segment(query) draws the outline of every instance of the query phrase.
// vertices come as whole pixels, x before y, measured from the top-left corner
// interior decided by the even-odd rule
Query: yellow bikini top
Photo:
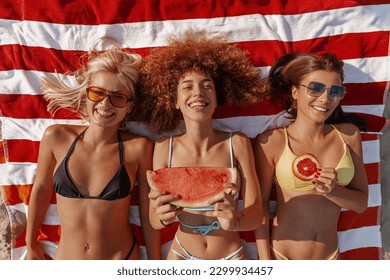
[[[287,190],[294,191],[303,191],[312,190],[316,188],[312,183],[312,181],[303,181],[294,176],[292,170],[292,163],[297,156],[297,155],[292,152],[289,146],[288,135],[286,127],[284,127],[285,137],[285,147],[282,155],[276,165],[275,175],[275,179],[280,187]],[[343,139],[339,131],[332,125],[340,137],[343,143],[344,149],[344,153],[340,161],[335,169],[337,173],[338,183],[339,185],[344,186],[348,185],[354,177],[354,165],[349,149],[347,145]]]

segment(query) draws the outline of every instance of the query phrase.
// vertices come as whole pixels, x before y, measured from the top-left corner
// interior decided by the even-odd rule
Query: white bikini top
[[[168,168],[172,167],[171,166],[172,161],[173,143],[173,136],[170,136],[169,143],[168,165]],[[230,132],[229,141],[230,160],[231,164],[231,168],[234,168],[233,152],[232,141],[232,132]],[[206,207],[194,208],[184,208],[185,210],[196,211],[213,211],[215,206],[214,204]],[[234,197],[235,200],[238,199],[239,192],[237,192]]]

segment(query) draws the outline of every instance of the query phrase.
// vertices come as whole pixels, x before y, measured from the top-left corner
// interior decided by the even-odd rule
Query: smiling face
[[[177,94],[176,109],[179,109],[182,113],[184,118],[211,118],[217,105],[215,86],[213,81],[210,76],[201,71],[191,71],[183,76],[180,80],[178,86],[177,90]]]
[[[330,116],[335,109],[339,103],[339,100],[333,99],[330,97],[327,90],[319,97],[315,97],[308,95],[306,86],[294,85],[292,88],[292,97],[296,100],[297,104],[297,118],[305,116],[311,119],[315,122],[320,123],[324,123],[326,119]],[[341,78],[339,74],[335,72],[331,72],[323,70],[319,70],[313,72],[300,81],[300,84],[307,85],[311,82],[320,82],[326,85],[327,88],[331,87],[333,85],[341,85],[342,83]]]
[[[99,102],[95,102],[87,99],[87,112],[89,117],[89,121],[91,125],[96,125],[101,127],[114,126],[119,126],[122,121],[126,116],[126,114],[130,112],[132,108],[132,103],[128,101],[124,108],[119,108],[112,105],[108,96],[106,96],[103,100]],[[109,72],[97,72],[92,78],[90,82],[89,86],[93,86],[108,90],[110,91],[117,92],[124,94],[130,99],[132,99],[132,95],[126,88],[116,77],[115,75]]]

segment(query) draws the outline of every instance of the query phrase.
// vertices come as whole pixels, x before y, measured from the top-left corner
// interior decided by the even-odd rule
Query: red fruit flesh
[[[213,197],[225,191],[225,184],[231,182],[236,184],[237,178],[237,170],[234,168],[212,167],[175,167],[171,168],[164,168],[156,170],[147,170],[147,178],[151,189],[155,190],[164,191],[171,194],[178,194],[179,199],[170,203],[178,206],[195,208],[208,206],[208,201]]]
[[[315,174],[317,171],[319,167],[319,163],[315,156],[309,153],[307,153],[299,156],[294,160],[292,166],[292,170],[294,175],[301,180],[306,181],[308,181],[314,179]]]

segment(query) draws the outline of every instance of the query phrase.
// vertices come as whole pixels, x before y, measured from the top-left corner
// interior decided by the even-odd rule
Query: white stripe
[[[345,76],[344,83],[365,83],[383,81],[385,82],[388,81],[390,69],[390,56],[383,56],[385,57],[365,58],[359,58],[344,60],[344,68]]]
[[[56,24],[34,21],[0,20],[0,45],[17,44],[32,46],[52,47],[64,50],[88,50],[88,48],[97,37],[108,35],[116,38],[126,46],[137,48],[167,45],[166,37],[172,33],[179,35],[190,28],[204,30],[220,34],[228,34],[231,42],[245,41],[266,40],[297,41],[321,37],[352,33],[361,33],[388,30],[390,26],[388,16],[390,12],[390,5],[377,5],[346,8],[292,15],[263,15],[259,14],[203,19],[170,20],[117,24],[83,25],[71,24]]]
[[[347,231],[338,232],[339,244],[340,248],[340,252],[344,252],[355,249],[369,247],[376,247],[381,248],[381,241],[380,226],[370,226],[368,227],[363,227],[356,229],[347,230]]]
[[[370,58],[361,58],[346,60],[344,60],[345,64],[345,83],[358,83],[381,82],[386,82],[390,73],[390,57],[372,57]],[[0,79],[2,82],[0,85],[0,92],[3,94],[20,94],[41,95],[40,80],[44,77],[49,78],[53,78],[55,74],[53,73],[28,70],[11,70],[7,71],[0,71]],[[76,84],[74,78],[68,75],[62,74],[58,74],[57,76],[70,86]],[[262,72],[262,76],[264,77],[268,76],[270,67],[268,65],[263,67],[256,67]],[[346,93],[350,95],[354,93]]]
[[[35,178],[36,172],[36,163],[9,163],[5,164],[1,164],[0,169],[0,175],[1,175],[0,179],[1,185],[8,186],[15,185],[19,185],[32,184]]]
[[[4,140],[13,139],[26,139],[34,141],[40,141],[46,128],[51,125],[58,124],[81,125],[86,124],[81,120],[75,120],[53,119],[42,119],[44,118],[36,119],[26,119],[6,118],[2,118],[1,121],[3,122],[2,131],[2,136]]]
[[[346,60],[344,69],[345,71],[345,83],[358,83],[379,82],[383,82],[388,80],[390,66],[390,57],[373,57],[369,58],[361,58]],[[50,78],[54,77],[54,73],[26,70],[10,70],[8,71],[0,71],[0,79],[2,82],[0,85],[0,92],[4,94],[22,94],[41,95],[42,93],[40,86],[40,81],[43,77]],[[76,84],[74,78],[68,75],[62,74],[58,74],[58,77],[70,86]],[[268,76],[270,66],[265,66],[263,67],[258,67],[264,77]]]
[[[382,201],[381,200],[381,185],[379,184],[372,184],[368,185],[368,208],[372,207],[376,207],[381,206]],[[341,211],[352,211],[344,208],[343,209],[342,207]]]
[[[50,241],[40,240],[39,242],[41,245],[45,253],[53,259],[58,246],[57,247],[57,243]],[[24,260],[26,256],[27,251],[27,247],[25,246],[20,246],[22,247],[11,248],[11,260]]]
[[[379,184],[370,184],[368,188],[368,207],[376,207],[381,206],[382,201],[381,198],[381,185]]]
[[[372,115],[380,117],[383,117],[383,114],[385,105],[345,105],[342,107],[344,111],[344,112],[361,113]]]
[[[60,221],[59,222],[58,211],[56,204],[50,204],[48,208],[45,216],[43,222],[42,220],[42,224],[56,226],[54,225],[59,225]],[[25,215],[28,216],[28,206],[21,203],[21,205],[25,206]],[[12,205],[8,207],[11,208],[11,209],[18,206],[16,205]]]
[[[3,94],[22,94],[41,95],[42,93],[40,86],[40,82],[42,78],[54,78],[55,74],[53,73],[29,70],[11,70],[9,71],[0,71],[0,80],[2,81],[0,85],[0,92]],[[58,77],[70,86],[73,85],[77,85],[73,77],[68,75],[58,74]]]
[[[51,125],[56,124],[84,125],[87,123],[80,120],[45,119],[26,119],[6,118],[2,118],[3,124],[3,140],[14,139],[26,139],[34,141],[40,141],[46,128]],[[214,119],[214,126],[218,129],[228,131],[239,131],[246,134],[247,136],[252,138],[261,132],[271,128],[279,127],[283,125],[287,125],[290,122],[284,117],[284,112],[278,113],[280,114],[265,116],[247,116],[218,119]],[[147,136],[153,138],[158,138],[162,136],[153,135],[147,131],[145,127],[136,123],[129,123],[128,126],[132,132]]]
[[[377,163],[380,162],[380,149],[379,151],[380,145],[379,140],[371,140],[369,141],[362,141],[363,159],[365,164],[373,163]]]

